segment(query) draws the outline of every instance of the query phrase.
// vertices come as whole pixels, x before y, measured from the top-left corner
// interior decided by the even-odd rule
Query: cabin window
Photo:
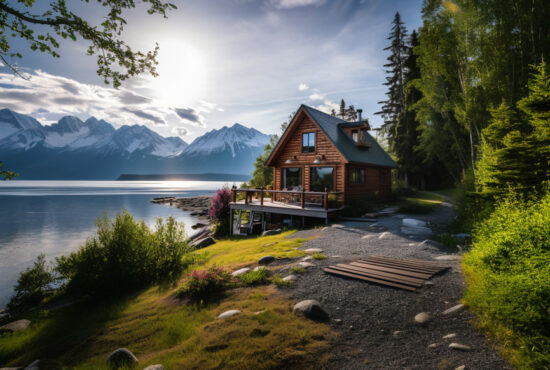
[[[283,168],[283,188],[290,190],[300,190],[302,183],[302,168]]]
[[[311,191],[324,191],[326,187],[329,191],[334,189],[334,167],[310,167],[311,174],[310,179],[310,187]]]
[[[356,167],[355,168],[351,168],[350,176],[350,180],[351,184],[365,184],[365,169]]]
[[[358,130],[352,130],[352,137],[353,141],[357,143],[358,141]]]
[[[303,133],[302,136],[302,153],[310,153],[315,151],[315,135],[314,131],[309,133]]]

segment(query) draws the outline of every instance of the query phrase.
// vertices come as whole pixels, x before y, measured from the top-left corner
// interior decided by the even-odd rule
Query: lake
[[[149,202],[153,197],[168,196],[188,197],[211,194],[227,182],[187,181],[14,181],[0,182],[0,308],[6,304],[13,292],[13,287],[20,272],[30,265],[40,253],[45,253],[48,260],[73,251],[96,231],[95,220],[106,212],[110,217],[125,208],[137,218],[143,220],[150,225],[154,225],[156,218],[174,216],[177,220],[185,223],[187,234],[192,233],[191,225],[197,222],[197,218],[184,211],[168,205],[156,204]]]

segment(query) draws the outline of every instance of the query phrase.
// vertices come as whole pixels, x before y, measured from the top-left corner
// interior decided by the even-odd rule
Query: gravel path
[[[302,245],[302,249],[319,248],[330,258],[319,261],[308,261],[317,264],[299,278],[288,292],[295,300],[316,299],[331,316],[331,324],[340,335],[332,348],[334,356],[331,367],[341,369],[453,369],[463,365],[468,369],[510,369],[509,365],[499,357],[484,335],[473,328],[470,322],[475,316],[467,309],[444,316],[443,311],[459,303],[465,288],[459,257],[437,243],[423,242],[430,237],[426,235],[407,236],[400,231],[404,214],[380,219],[375,223],[349,222],[320,229],[297,232],[293,237],[318,236]],[[344,263],[373,254],[405,258],[415,258],[433,261],[435,257],[445,255],[457,259],[439,262],[449,265],[451,269],[430,279],[432,283],[415,292],[410,292],[330,275],[323,272],[321,268],[337,263]],[[412,217],[427,221],[430,228],[440,232],[452,221],[453,213],[450,203],[444,203],[429,215]],[[425,326],[415,323],[414,316],[421,312],[429,312],[434,319]],[[462,351],[448,347],[452,341],[472,347],[470,351]],[[442,339],[449,334],[457,334],[454,338]]]

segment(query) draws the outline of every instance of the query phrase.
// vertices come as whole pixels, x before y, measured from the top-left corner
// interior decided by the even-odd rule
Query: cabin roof
[[[352,126],[353,124],[360,125],[356,122],[351,123],[325,113],[306,105],[301,106],[306,112],[318,125],[328,138],[349,162],[365,163],[382,166],[397,168],[397,164],[392,159],[370,134],[366,131],[364,138],[367,144],[371,144],[371,148],[366,149],[359,148],[350,136],[341,129],[342,126]]]

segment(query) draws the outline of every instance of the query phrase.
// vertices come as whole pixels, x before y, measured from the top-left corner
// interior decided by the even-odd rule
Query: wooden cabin
[[[255,222],[261,225],[261,229],[265,230],[265,214],[274,214],[296,216],[307,217],[324,218],[325,222],[345,206],[353,201],[387,197],[391,194],[391,170],[398,166],[369,133],[370,127],[367,120],[349,122],[322,112],[306,105],[301,105],[266,162],[266,165],[273,168],[273,189],[233,189],[232,201],[230,201],[232,233],[235,229],[233,217],[234,209],[239,211],[237,222],[239,226],[238,233],[242,232],[241,215],[243,210],[249,212],[249,231],[252,231]],[[239,199],[239,192],[244,192],[244,199]]]
[[[389,196],[391,192],[391,169],[398,166],[369,133],[370,127],[367,120],[355,122],[348,122],[302,104],[265,164],[273,168],[274,174],[273,188],[277,190],[289,190],[302,188],[306,191],[327,191],[342,194],[339,198],[345,205],[355,200]]]

